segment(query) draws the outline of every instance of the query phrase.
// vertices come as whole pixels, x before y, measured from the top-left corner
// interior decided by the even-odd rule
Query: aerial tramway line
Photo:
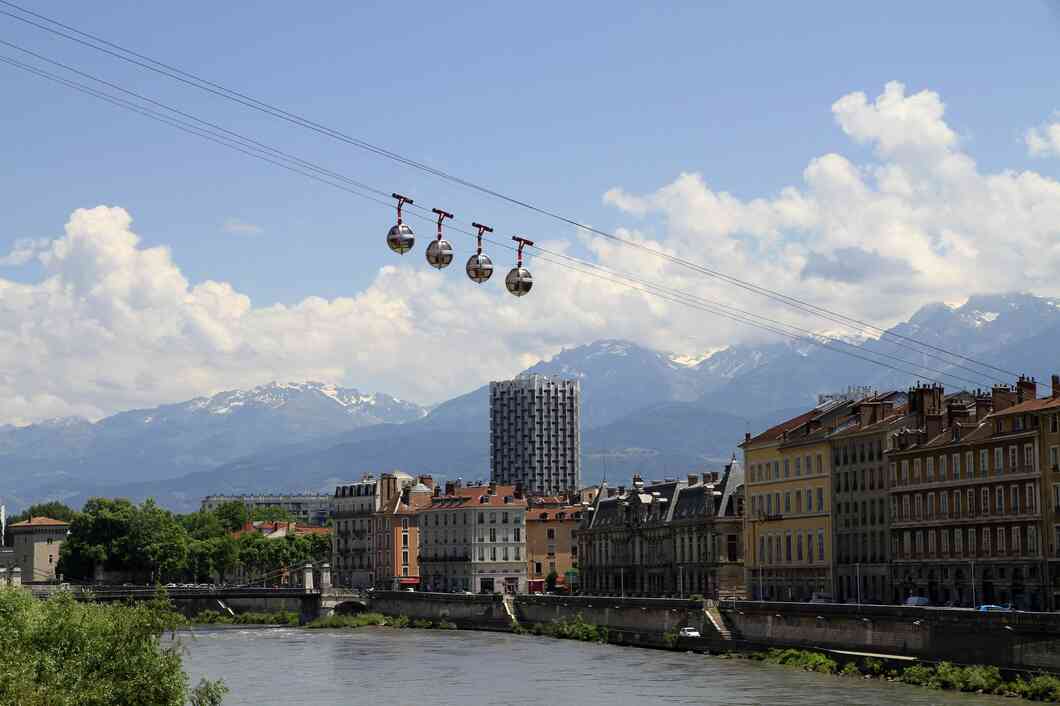
[[[397,193],[391,193],[392,198],[396,199],[397,220],[387,233],[386,240],[388,247],[397,254],[403,255],[413,249],[415,242],[414,230],[403,220],[403,208],[406,204],[413,205],[414,199]],[[443,220],[454,218],[453,214],[434,207],[431,211],[437,215],[437,234],[427,247],[425,255],[428,264],[438,269],[445,269],[454,259],[454,250],[451,242],[443,237]],[[530,292],[534,282],[530,271],[523,266],[524,246],[534,246],[533,241],[514,235],[511,239],[517,243],[517,254],[516,265],[509,272],[505,280],[506,289],[515,296],[521,297]],[[472,223],[477,230],[477,251],[468,259],[465,270],[469,278],[480,285],[491,277],[493,270],[492,260],[482,250],[482,237],[485,232],[493,232],[493,228],[477,223]]]

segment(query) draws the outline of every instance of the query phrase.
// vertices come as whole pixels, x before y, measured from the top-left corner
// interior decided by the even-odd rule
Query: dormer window
[[[1014,422],[1015,420],[1015,431],[1022,431],[1024,428],[1024,418],[1021,416],[1016,416]]]
[[[1003,419],[995,419],[995,433],[999,434],[1003,432]]]

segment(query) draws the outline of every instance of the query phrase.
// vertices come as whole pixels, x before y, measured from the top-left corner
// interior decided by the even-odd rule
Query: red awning
[[[403,577],[399,579],[399,584],[404,585],[417,585],[421,582],[419,577]]]

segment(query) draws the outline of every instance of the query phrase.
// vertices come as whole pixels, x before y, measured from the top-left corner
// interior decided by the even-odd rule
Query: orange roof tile
[[[69,526],[68,522],[40,516],[31,517],[30,520],[14,523],[8,526],[12,528],[20,527],[53,526],[57,527],[64,526]]]
[[[1055,408],[1060,409],[1060,397],[1048,397],[1048,398],[1031,399],[998,412],[994,412],[994,416],[1004,416],[1021,413],[1042,411]]]

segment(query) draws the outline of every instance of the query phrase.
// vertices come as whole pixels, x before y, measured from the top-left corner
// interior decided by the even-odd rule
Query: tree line
[[[11,523],[34,516],[45,516],[70,522],[70,532],[61,549],[57,571],[66,581],[91,582],[99,565],[108,576],[121,576],[123,581],[148,584],[175,582],[226,582],[240,569],[245,581],[268,575],[270,584],[286,569],[294,569],[308,562],[328,561],[331,554],[330,536],[315,534],[268,539],[258,532],[246,532],[236,535],[251,520],[287,522],[292,520],[282,509],[261,509],[251,512],[239,500],[225,503],[213,511],[203,510],[187,514],[172,513],[149,499],[138,505],[126,499],[91,498],[79,512],[57,502],[36,505],[11,519]]]

